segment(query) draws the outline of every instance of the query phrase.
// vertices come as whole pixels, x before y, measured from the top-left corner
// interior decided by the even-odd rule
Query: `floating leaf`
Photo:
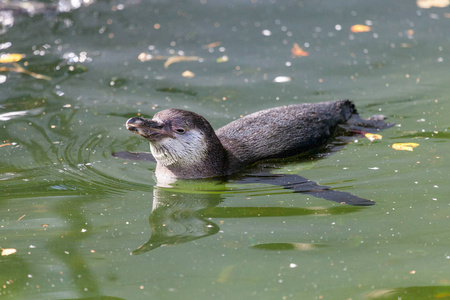
[[[183,72],[182,75],[183,77],[187,78],[191,78],[195,77],[195,74],[192,72],[188,70],[187,70]]]
[[[398,150],[413,151],[413,148],[415,148],[419,146],[419,144],[417,143],[394,143],[392,146],[393,149]]]
[[[208,49],[217,47],[221,46],[221,42],[220,41],[216,41],[218,42],[215,42],[205,45],[202,46],[203,49]]]
[[[184,61],[198,61],[202,58],[195,56],[172,56],[168,58],[164,64],[164,67],[167,69],[171,64]]]
[[[163,66],[167,69],[171,64],[183,61],[200,61],[201,59],[200,57],[194,56],[178,56],[180,55],[172,56],[168,56],[154,55],[142,52],[138,55],[138,59],[142,62],[144,62],[152,60],[166,60]]]
[[[1,256],[7,256],[13,254],[17,252],[17,250],[13,248],[4,248],[3,250],[2,248]]]
[[[309,54],[309,52],[305,51],[296,43],[295,42],[292,48],[291,47],[291,52],[293,56],[300,56],[298,57],[308,56]]]
[[[371,27],[366,25],[360,24],[356,24],[352,26],[351,26],[350,30],[355,33],[363,32],[367,32],[371,31]]]
[[[0,67],[0,72],[16,72],[26,74],[35,78],[39,79],[48,80],[48,81],[52,80],[52,78],[48,76],[29,71],[23,68],[19,65],[15,63],[13,63],[15,67],[15,68],[4,67]]]
[[[427,9],[433,7],[437,7],[441,8],[446,7],[450,5],[450,0],[417,0],[416,3],[418,7]]]
[[[16,62],[20,61],[23,57],[23,55],[21,54],[11,53],[13,54],[4,54],[0,55],[0,63],[9,63]]]
[[[371,141],[377,140],[381,140],[382,139],[382,135],[379,134],[365,133],[364,136]]]

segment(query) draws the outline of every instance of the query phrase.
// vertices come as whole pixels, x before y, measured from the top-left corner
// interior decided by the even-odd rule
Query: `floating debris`
[[[218,63],[223,63],[228,61],[229,59],[227,55],[224,55],[224,56],[217,58],[216,61]]]
[[[367,25],[360,24],[356,24],[352,26],[351,26],[350,30],[352,31],[350,32],[358,33],[363,32],[367,32],[371,31],[371,27]]]
[[[202,46],[203,49],[209,49],[221,46],[222,43],[219,41],[215,42],[213,42],[209,44],[205,45]]]
[[[0,63],[12,63],[14,66],[14,68],[8,67],[0,67],[0,72],[14,72],[23,73],[38,79],[50,80],[52,79],[51,77],[29,71],[20,66],[20,65],[16,63],[21,60],[24,56],[22,54],[12,53],[10,54],[1,54],[0,57]]]
[[[371,141],[377,140],[381,140],[382,139],[382,135],[379,134],[365,133],[364,136]]]
[[[192,72],[188,70],[187,70],[185,71],[181,74],[181,75],[186,78],[191,78],[195,77],[195,74]]]
[[[270,30],[265,29],[265,30],[262,31],[262,34],[265,36],[271,36],[272,34]]]
[[[164,64],[164,67],[167,69],[171,64],[180,62],[185,61],[200,61],[201,59],[200,57],[194,56],[172,56],[168,58]]]
[[[23,55],[22,54],[12,53],[10,54],[1,54],[0,57],[0,63],[11,63],[20,61],[23,57]]]
[[[167,69],[171,64],[183,61],[200,61],[203,59],[197,56],[184,56],[180,55],[172,56],[165,56],[148,54],[143,52],[138,55],[138,59],[142,62],[144,62],[152,60],[165,60],[164,67]]]
[[[305,51],[296,43],[294,43],[292,49],[291,47],[291,52],[293,57],[301,57],[308,56],[309,54],[309,52]]]
[[[413,149],[419,146],[419,144],[417,143],[394,143],[392,146],[392,148],[396,150],[413,151]]]
[[[273,79],[274,84],[275,83],[286,83],[292,81],[292,77],[286,76],[278,76]]]
[[[418,7],[428,9],[432,7],[436,7],[441,8],[446,7],[450,5],[450,0],[417,0],[416,3]]]
[[[3,248],[5,249],[0,249],[2,250],[1,255],[2,256],[7,256],[13,254],[17,252],[17,250],[13,248]]]

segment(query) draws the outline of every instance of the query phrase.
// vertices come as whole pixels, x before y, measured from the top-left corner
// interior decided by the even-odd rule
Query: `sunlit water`
[[[0,4],[0,52],[25,55],[18,63],[0,63],[0,104],[0,295],[16,299],[65,299],[103,296],[107,299],[398,299],[447,298],[450,292],[449,181],[449,90],[450,7],[422,9],[416,3],[329,1],[300,2],[242,1],[217,3],[208,1],[173,2],[101,1],[36,3],[11,1]],[[265,108],[294,103],[311,102],[352,98],[363,117],[381,113],[397,125],[381,133],[384,139],[371,142],[362,136],[326,159],[270,162],[272,173],[300,175],[325,185],[377,202],[368,208],[343,205],[262,183],[239,184],[239,180],[182,182],[172,189],[155,187],[154,163],[113,158],[112,152],[149,150],[147,142],[123,128],[127,118],[140,114],[149,117],[161,109],[172,107],[188,109],[203,115],[217,128],[242,115]],[[195,56],[200,60],[176,62],[164,68],[166,58],[174,55]],[[419,143],[413,151],[394,151],[392,143]],[[349,28],[357,23],[371,27],[369,32],[352,33]],[[293,57],[290,51],[295,42],[309,55]],[[13,71],[18,66],[38,75],[51,76],[50,80]],[[159,58],[143,62],[138,59],[141,53]],[[182,76],[186,69],[195,74],[193,78]],[[285,76],[283,82],[273,82],[277,76]]]

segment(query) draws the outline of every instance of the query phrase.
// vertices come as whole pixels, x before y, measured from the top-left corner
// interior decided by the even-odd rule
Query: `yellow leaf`
[[[13,53],[11,54],[4,54],[0,55],[0,63],[8,63],[17,62],[21,60],[23,56],[24,55],[20,54]]]
[[[413,151],[413,148],[415,148],[419,146],[419,144],[417,143],[394,143],[392,146],[393,149],[398,150]]]
[[[365,133],[365,135],[364,136],[371,141],[377,140],[381,140],[382,138],[383,137],[379,134]]]
[[[4,248],[6,249],[2,249],[1,256],[7,256],[13,254],[17,252],[17,250],[13,248]]]
[[[356,25],[351,26],[350,30],[355,33],[363,32],[367,32],[371,31],[371,27],[366,25],[358,24],[354,24]]]

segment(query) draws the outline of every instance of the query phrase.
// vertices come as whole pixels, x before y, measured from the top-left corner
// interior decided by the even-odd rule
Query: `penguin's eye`
[[[175,132],[179,134],[184,134],[185,133],[185,129],[181,128],[177,128],[176,130],[175,128]]]

